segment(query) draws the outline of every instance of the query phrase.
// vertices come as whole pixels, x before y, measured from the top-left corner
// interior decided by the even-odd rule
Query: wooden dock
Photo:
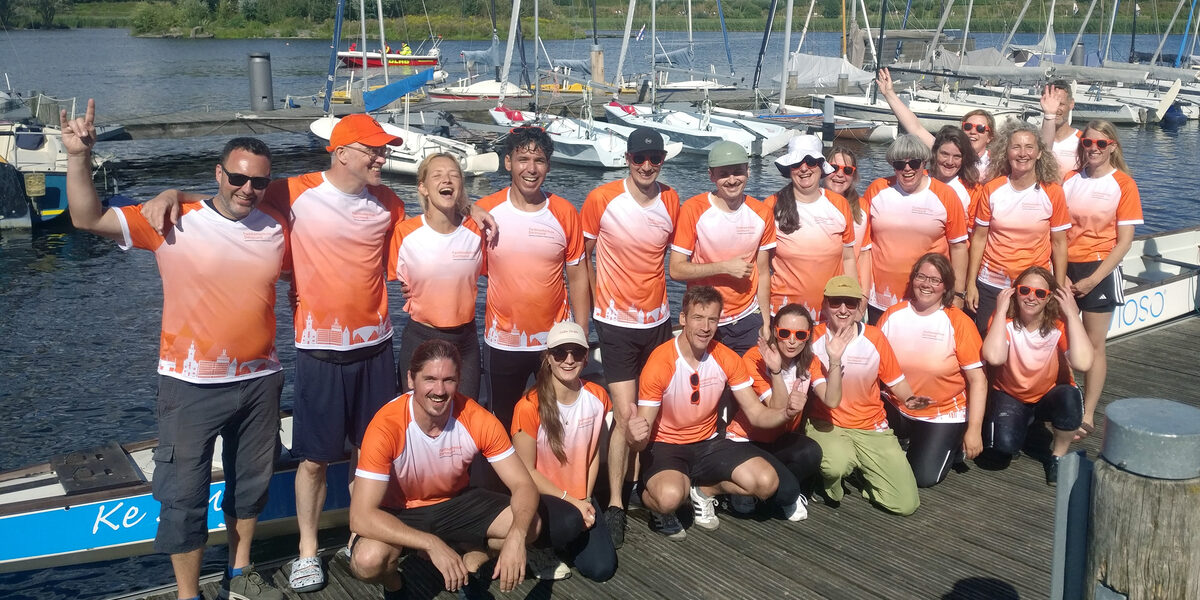
[[[497,598],[623,599],[856,598],[979,600],[1041,599],[1049,597],[1055,488],[1046,486],[1040,461],[1024,455],[1003,472],[988,472],[971,463],[968,473],[952,472],[939,486],[921,491],[921,508],[911,517],[890,516],[849,492],[838,509],[814,502],[808,521],[794,523],[763,517],[739,518],[720,512],[721,528],[711,532],[691,527],[684,542],[673,542],[648,531],[646,510],[632,508],[625,546],[619,551],[620,565],[615,578],[601,585],[577,576],[551,585],[528,578],[515,592],[506,595],[491,587]],[[1200,391],[1194,374],[1200,350],[1200,317],[1193,316],[1109,344],[1109,376],[1100,411],[1111,401],[1129,397],[1161,397],[1200,407]],[[330,558],[330,583],[322,592],[299,595],[287,591],[289,598],[308,600],[381,598],[381,588],[354,581],[342,560]],[[406,584],[413,599],[454,598],[437,589],[440,578],[429,563],[412,558],[405,563]],[[1071,450],[1085,450],[1095,459],[1103,434],[1103,415],[1098,415],[1096,433]],[[256,557],[280,589],[286,590],[286,575],[265,557]],[[164,588],[127,597],[163,600],[175,598],[172,589]],[[217,577],[204,584],[205,597],[217,598]]]

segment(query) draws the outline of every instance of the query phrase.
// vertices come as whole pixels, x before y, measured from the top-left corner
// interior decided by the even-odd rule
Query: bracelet
[[[1044,113],[1043,116],[1043,120],[1056,120],[1057,118],[1057,114],[1048,114]]]
[[[778,370],[769,370],[770,374],[773,375],[779,375],[782,371],[782,369]]]
[[[830,361],[829,366],[830,369],[841,366],[841,362],[839,361]]]
[[[954,291],[954,296],[965,300],[966,297],[965,292],[961,291],[956,291],[955,293]]]
[[[567,496],[567,492],[564,490],[562,495],[560,498],[560,499],[565,500],[566,494]]]

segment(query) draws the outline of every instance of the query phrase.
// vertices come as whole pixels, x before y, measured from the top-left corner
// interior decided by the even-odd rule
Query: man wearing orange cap
[[[403,202],[382,181],[382,168],[388,158],[387,146],[402,144],[402,138],[387,133],[369,114],[353,114],[340,119],[329,136],[330,168],[271,182],[262,203],[289,217],[289,239],[294,265],[291,295],[297,352],[292,454],[301,458],[295,485],[301,557],[293,562],[289,582],[295,592],[314,591],[325,585],[325,575],[317,551],[318,519],[325,500],[327,463],[344,458],[347,439],[357,449],[376,410],[396,395],[396,378],[392,345],[392,329],[385,278],[386,251],[395,225],[406,217]],[[170,190],[142,207],[150,223],[163,223],[165,210],[175,211],[172,201],[198,199]],[[484,211],[474,216],[486,226],[491,222]]]

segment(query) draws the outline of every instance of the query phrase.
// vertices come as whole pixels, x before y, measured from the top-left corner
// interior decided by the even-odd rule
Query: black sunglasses
[[[641,165],[648,161],[652,165],[657,166],[662,164],[666,158],[665,153],[655,152],[640,152],[638,153],[630,154],[629,161],[633,164]]]
[[[826,162],[824,158],[821,157],[805,156],[802,160],[792,165],[792,168],[796,168],[801,164],[803,164],[811,169],[822,165]]]
[[[980,124],[975,124],[964,122],[962,125],[962,129],[966,132],[970,132],[973,128],[976,132],[981,134],[989,132],[990,128],[986,125]]]
[[[912,158],[914,159],[891,161],[891,164],[896,171],[900,171],[904,170],[906,166],[913,170],[919,170],[925,161],[920,159]]]
[[[587,350],[580,346],[573,344],[567,344],[549,349],[550,355],[556,362],[564,362],[569,354],[576,362],[582,361],[586,355]]]
[[[700,380],[698,373],[692,373],[689,380],[693,389],[690,400],[691,404],[695,405],[699,404],[700,398],[699,384]]]
[[[241,188],[249,181],[253,189],[260,190],[266,189],[270,183],[271,177],[253,177],[229,171],[221,164],[222,171],[225,175],[227,180],[230,185],[236,188]]]
[[[796,341],[801,342],[805,341],[809,338],[810,330],[794,330],[782,328],[776,328],[775,332],[778,339],[783,340],[789,339],[790,337],[795,336]]]

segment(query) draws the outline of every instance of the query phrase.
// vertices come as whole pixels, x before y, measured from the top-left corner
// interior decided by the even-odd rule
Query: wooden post
[[[1095,464],[1087,572],[1091,578],[1084,588],[1088,599],[1125,598],[1132,600],[1200,598],[1200,409],[1166,400],[1139,398],[1116,401],[1106,409],[1106,431],[1100,458]]]

